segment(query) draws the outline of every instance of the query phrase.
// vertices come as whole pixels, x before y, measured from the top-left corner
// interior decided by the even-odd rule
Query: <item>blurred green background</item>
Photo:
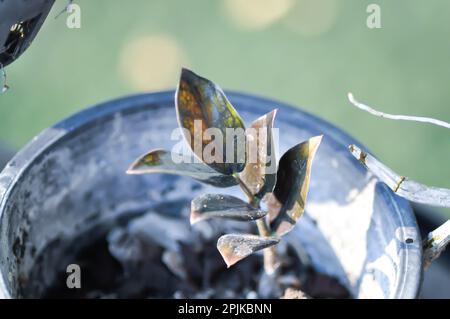
[[[34,43],[24,55],[7,69],[10,90],[0,97],[0,140],[18,149],[42,130],[69,115],[88,106],[123,95],[175,87],[180,67],[184,65],[213,80],[225,88],[258,94],[290,103],[322,117],[347,131],[358,139],[389,165],[400,173],[427,184],[450,187],[450,131],[438,127],[378,119],[358,110],[347,102],[347,92],[352,91],[358,99],[386,112],[428,116],[450,121],[450,40],[450,2],[446,0],[388,0],[384,1],[340,0],[204,0],[187,1],[163,0],[156,1],[76,0],[81,8],[81,29],[69,29],[66,25],[66,15],[54,18],[67,2],[58,0]],[[366,8],[372,2],[381,7],[381,29],[368,29]]]

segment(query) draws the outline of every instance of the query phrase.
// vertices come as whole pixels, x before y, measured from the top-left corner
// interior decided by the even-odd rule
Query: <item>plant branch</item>
[[[426,270],[433,261],[440,256],[440,255],[445,249],[447,245],[450,241],[450,220],[446,222],[438,228],[428,234],[428,236],[424,246],[425,249],[424,254],[424,269]]]
[[[275,245],[263,250],[264,258],[264,268],[266,273],[270,275],[274,273],[279,266],[277,253]],[[250,204],[251,205],[257,208],[260,208],[260,202],[259,198],[255,197],[247,186],[242,180],[236,172],[233,176],[239,184],[241,188],[247,196]],[[259,235],[265,237],[271,237],[271,230],[266,218],[262,218],[255,221],[258,229]]]
[[[427,186],[411,180],[399,175],[369,154],[364,152],[354,145],[350,145],[349,148],[352,154],[374,174],[378,178],[392,189],[397,194],[413,202],[434,206],[446,207],[450,208],[450,189],[440,188]],[[428,268],[432,261],[436,259],[446,247],[450,240],[450,219],[440,227],[429,233],[427,238],[424,243],[424,270]],[[357,101],[351,93],[348,93],[348,99],[355,106],[376,116],[396,120],[401,120],[428,123],[450,129],[450,123],[440,120],[432,118],[401,115],[394,115],[380,112],[368,106]]]
[[[410,201],[427,205],[434,206],[445,207],[450,208],[450,189],[440,188],[424,185],[409,179],[396,173],[391,169],[368,153],[363,151],[355,145],[350,145],[349,149],[354,157],[358,159],[373,174],[381,181],[388,185],[394,192]]]
[[[353,155],[363,164],[376,176],[382,181],[386,183],[395,193],[411,201],[433,206],[450,207],[450,189],[427,186],[411,180],[399,175],[369,154],[363,151],[354,145],[350,145],[349,148]],[[376,116],[396,120],[401,120],[427,123],[443,127],[450,129],[450,123],[436,119],[423,117],[400,115],[393,115],[377,111],[370,107],[357,101],[354,97],[352,93],[348,93],[348,99],[355,106]]]
[[[7,84],[7,76],[6,72],[2,63],[0,63],[0,69],[2,76],[2,82],[3,82],[0,93],[5,93],[9,88],[9,86]]]
[[[369,154],[363,151],[354,145],[350,145],[349,148],[353,156],[359,160],[371,172],[381,181],[390,187],[392,191],[412,202],[420,203],[433,206],[450,207],[450,189],[430,187],[408,179],[399,175]],[[441,253],[450,241],[450,219],[446,223],[429,234],[427,239],[424,244],[424,268],[426,269],[434,259],[438,258]]]
[[[395,120],[411,121],[427,123],[439,126],[450,129],[450,123],[440,120],[432,118],[415,116],[399,115],[395,115],[381,112],[374,109],[364,104],[357,101],[354,97],[352,93],[348,93],[348,98],[351,103],[358,108],[371,114],[380,117]]]

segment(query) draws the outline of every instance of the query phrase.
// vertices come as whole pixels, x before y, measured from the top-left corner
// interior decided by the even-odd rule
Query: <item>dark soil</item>
[[[216,247],[217,238],[226,232],[253,233],[257,231],[254,223],[243,223],[221,220],[203,221],[192,227],[189,222],[190,201],[182,200],[163,203],[155,207],[150,211],[130,212],[108,222],[97,223],[74,238],[58,238],[36,255],[34,267],[20,285],[21,296],[29,298],[277,298],[285,297],[290,298],[348,298],[351,294],[335,279],[319,273],[302,263],[295,252],[299,247],[290,246],[285,239],[276,246],[281,264],[276,275],[269,276],[264,273],[262,253],[251,255],[228,269],[225,264]],[[70,264],[78,264],[81,270],[81,289],[68,289],[66,282],[68,275],[65,268]]]
[[[173,259],[162,257],[166,250],[155,243],[140,240],[139,247],[142,258],[129,260],[126,264],[117,260],[110,252],[107,233],[77,253],[71,262],[79,265],[82,270],[80,289],[69,289],[66,285],[67,274],[62,270],[41,297],[48,298],[257,298],[264,297],[279,298],[283,296],[290,298],[297,298],[305,295],[312,298],[349,298],[349,293],[336,279],[320,274],[301,264],[293,249],[288,246],[282,256],[282,265],[276,278],[264,275],[261,255],[253,255],[227,269],[216,247],[215,239],[202,243],[203,249],[194,249],[189,245],[181,244],[181,253],[167,254]],[[166,260],[182,260],[182,264]],[[122,238],[124,242],[131,238]]]

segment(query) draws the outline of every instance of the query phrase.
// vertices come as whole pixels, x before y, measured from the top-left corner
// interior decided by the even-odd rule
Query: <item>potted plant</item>
[[[4,297],[31,297],[54,296],[77,297],[229,297],[246,298],[269,297],[303,298],[302,291],[313,297],[349,297],[412,298],[418,294],[421,277],[422,253],[418,229],[408,202],[398,197],[363,168],[347,149],[348,144],[361,145],[342,131],[311,115],[281,103],[244,94],[228,92],[227,96],[211,82],[185,70],[176,96],[177,115],[174,106],[174,92],[163,92],[127,97],[90,108],[44,131],[13,158],[0,176],[0,294]],[[279,146],[281,157],[275,171],[265,164],[276,163],[275,152],[262,152],[270,160],[258,161],[248,168],[246,160],[228,163],[176,163],[170,154],[159,150],[148,153],[148,149],[162,147],[171,151],[176,144],[170,137],[179,124],[189,130],[189,118],[199,114],[211,127],[244,129],[243,121],[254,121],[251,126],[261,128],[264,144],[273,145],[274,106],[278,107],[277,126],[280,133]],[[79,265],[81,272],[81,288],[67,288],[68,265]],[[124,173],[137,156],[143,153],[128,172],[155,172],[151,175],[130,176]],[[244,222],[209,217],[228,217],[260,222]],[[217,192],[216,186],[226,186],[219,195],[203,195]],[[248,202],[243,201],[241,188],[248,197]],[[178,175],[159,174],[155,171],[174,173]],[[201,158],[194,147],[195,158]],[[226,152],[224,147],[215,151]]]

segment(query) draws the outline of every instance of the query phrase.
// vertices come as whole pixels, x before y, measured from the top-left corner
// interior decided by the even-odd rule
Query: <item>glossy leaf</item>
[[[254,235],[242,234],[228,234],[220,237],[217,243],[217,247],[224,260],[227,265],[227,268],[231,266],[255,252],[272,246],[278,244],[280,240],[278,237],[262,237]]]
[[[271,228],[278,236],[284,235],[292,229],[297,221],[303,214],[308,193],[313,159],[322,140],[322,136],[317,136],[295,146],[286,152],[280,159],[277,176],[277,182],[273,193],[268,196],[267,203],[270,218],[272,219]]]
[[[226,187],[233,186],[237,184],[236,180],[231,176],[221,174],[203,163],[177,163],[173,161],[171,152],[163,150],[153,150],[137,159],[126,172],[129,174],[163,173],[173,174],[183,176],[188,176],[204,183],[219,187]]]
[[[275,109],[254,121],[251,126],[247,138],[247,163],[244,169],[240,174],[241,179],[254,196],[260,199],[268,192],[272,192],[276,182],[277,169],[275,149],[273,139],[272,129],[277,110]],[[257,149],[255,152],[255,144]]]
[[[245,142],[245,128],[244,123],[221,89],[211,81],[197,75],[191,71],[183,68],[175,99],[179,126],[185,129],[183,133],[196,156],[217,171],[227,175],[242,171],[245,165],[245,147],[242,152],[238,152],[239,147]],[[228,146],[235,156],[234,160],[228,159],[229,163],[227,163],[226,152],[226,128],[241,129],[243,133],[241,134],[243,141],[234,138],[233,146]],[[203,155],[206,146],[217,139],[219,141],[218,146],[215,150],[214,154],[219,160],[205,159]],[[206,130],[211,128],[216,129],[221,133],[221,136],[214,136],[214,139],[207,139],[204,134]],[[196,123],[200,123],[197,130]]]
[[[242,221],[252,221],[263,217],[268,213],[254,207],[240,199],[236,197],[228,195],[212,194],[205,194],[194,199],[191,203],[191,213],[190,222],[193,224],[199,221],[212,218],[224,218]]]

